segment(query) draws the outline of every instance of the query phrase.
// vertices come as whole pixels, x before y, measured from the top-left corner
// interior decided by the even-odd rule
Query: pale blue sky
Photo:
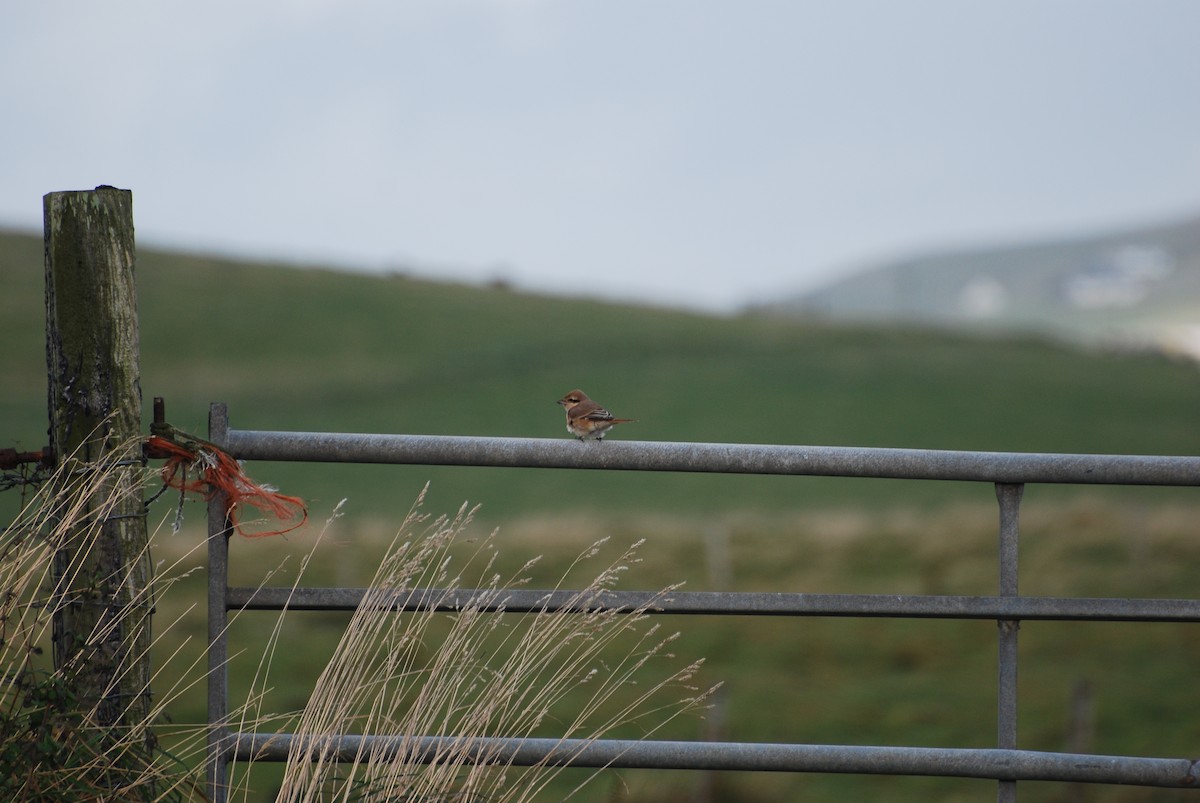
[[[47,1],[10,7],[0,28],[0,225],[39,228],[42,193],[108,183],[132,189],[140,243],[374,269],[413,264],[434,277],[480,279],[502,275],[521,287],[723,309],[808,287],[881,259],[938,247],[1076,233],[1200,213],[1200,3],[1189,0],[828,0],[824,2],[553,0],[276,0],[192,3]]]

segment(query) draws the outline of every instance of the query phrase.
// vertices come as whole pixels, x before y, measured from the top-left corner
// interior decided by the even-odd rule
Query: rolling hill
[[[1001,247],[953,250],[885,263],[769,308],[772,313],[818,315],[832,320],[930,324],[985,331],[1035,331],[1101,345],[1156,349],[1200,359],[1200,216],[1177,222],[1088,237],[1065,238]]]
[[[235,428],[259,429],[566,437],[556,400],[571,387],[581,387],[619,414],[640,419],[613,437],[632,439],[1113,453],[1200,454],[1200,378],[1193,365],[1156,356],[1090,353],[1033,337],[1005,338],[892,326],[842,325],[755,315],[717,317],[674,310],[519,294],[491,288],[230,260],[140,248],[138,259],[143,391],[148,412],[150,396],[165,396],[170,423],[203,435],[210,401],[227,401]],[[346,496],[360,510],[395,512],[396,499],[410,500],[426,479],[433,479],[433,502],[445,509],[470,498],[498,517],[538,511],[714,511],[945,500],[961,493],[987,496],[990,490],[871,481],[404,467],[279,465],[251,467],[251,474],[312,500],[316,517]],[[0,330],[5,346],[0,364],[0,442],[31,450],[46,442],[42,248],[38,235],[6,233],[0,236]]]

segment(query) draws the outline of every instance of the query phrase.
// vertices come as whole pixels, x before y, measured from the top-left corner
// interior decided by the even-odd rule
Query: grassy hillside
[[[226,401],[236,428],[566,437],[556,398],[580,385],[620,415],[640,418],[612,437],[632,439],[1082,452],[1200,454],[1200,376],[1192,366],[1151,357],[1085,353],[1034,339],[985,339],[912,329],[835,327],[749,317],[721,318],[668,310],[515,294],[501,290],[185,256],[142,249],[138,263],[142,349],[142,386],[148,415],[150,396],[164,395],[172,424],[203,434],[209,401]],[[347,496],[356,510],[391,511],[397,491],[406,498],[428,478],[434,481],[434,501],[449,504],[469,497],[497,517],[543,510],[696,510],[804,508],[817,504],[942,498],[946,493],[991,493],[945,485],[794,478],[703,477],[510,470],[275,465],[252,467],[252,473],[312,499],[316,514]],[[41,239],[9,233],[0,238],[0,317],[3,442],[34,449],[46,441]]]
[[[618,413],[642,419],[616,432],[617,438],[1045,451],[1200,454],[1200,375],[1192,365],[1152,357],[1081,352],[1034,339],[972,338],[916,329],[827,326],[750,317],[718,318],[667,310],[528,296],[490,289],[190,257],[144,249],[138,254],[144,395],[164,395],[173,424],[203,434],[209,401],[228,401],[235,427],[565,437],[557,397],[580,385]],[[530,585],[551,584],[573,556],[601,535],[613,536],[612,551],[639,537],[650,539],[627,587],[655,588],[685,580],[689,589],[778,590],[819,592],[988,594],[996,592],[995,509],[991,488],[964,484],[411,467],[251,465],[251,474],[308,497],[319,520],[345,495],[351,512],[335,523],[305,582],[362,584],[425,479],[436,483],[425,509],[444,513],[466,498],[484,503],[479,530],[501,519],[502,573],[544,553]],[[727,681],[720,708],[709,722],[681,722],[679,736],[846,743],[984,746],[994,743],[995,623],[879,620],[675,617],[666,626],[684,630],[681,655],[709,657],[704,682]],[[1073,689],[1092,688],[1096,724],[1087,744],[1096,751],[1190,756],[1199,733],[1189,700],[1200,643],[1193,627],[1028,623],[1022,629],[1021,745],[1051,751],[1065,747]],[[1022,590],[1028,594],[1186,596],[1194,586],[1195,490],[1037,489],[1028,490],[1022,550]],[[44,443],[45,390],[40,239],[0,235],[1,442],[34,449]],[[993,783],[785,774],[724,774],[715,782],[723,800],[972,800],[994,798]],[[345,622],[344,615],[312,614],[290,626],[274,662],[272,710],[297,707]],[[166,656],[186,635],[185,655],[202,650],[204,572],[193,572],[159,602],[159,622],[174,622],[157,655]],[[294,556],[276,583],[288,583],[311,539],[298,533],[288,539],[234,540],[234,583],[255,584],[289,552]],[[686,800],[698,781],[695,774],[613,774],[587,800]],[[245,651],[230,669],[235,694],[244,690],[275,619],[271,614],[247,614],[233,636]],[[168,560],[201,542],[202,512],[196,505],[179,537],[164,534],[155,556]],[[1178,793],[1094,789],[1092,800],[1177,800]],[[1028,784],[1021,800],[1066,800],[1061,785]],[[201,688],[174,712],[183,723],[203,716]]]

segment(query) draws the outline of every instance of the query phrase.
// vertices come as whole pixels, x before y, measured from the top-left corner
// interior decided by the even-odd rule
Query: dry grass
[[[480,540],[459,568],[451,551],[472,520],[467,510],[429,522],[417,504],[388,548],[364,598],[298,718],[278,801],[374,800],[401,801],[532,801],[563,768],[543,765],[514,773],[495,743],[476,742],[473,736],[498,736],[516,740],[538,735],[547,722],[561,738],[589,741],[635,722],[641,736],[649,736],[675,717],[702,709],[713,688],[702,692],[689,684],[700,662],[676,666],[668,647],[678,634],[664,635],[646,619],[646,608],[622,613],[598,608],[596,602],[638,558],[635,544],[574,595],[570,608],[585,608],[585,614],[543,609],[520,617],[484,612],[485,606],[502,604],[508,590],[524,584],[533,560],[509,577],[496,572],[495,534]],[[390,608],[396,597],[421,588],[455,589],[476,588],[475,596],[450,617],[427,609],[399,616]],[[390,742],[363,743],[351,761],[337,760],[330,734],[351,732],[390,737]],[[417,736],[448,736],[435,756],[422,755]],[[576,558],[576,568],[598,556],[598,543]]]
[[[254,678],[238,728],[274,732],[283,722],[300,732],[279,800],[396,799],[559,799],[594,772],[572,769],[546,787],[556,769],[480,765],[464,741],[456,761],[332,764],[321,752],[331,731],[413,734],[574,735],[588,740],[623,720],[621,736],[654,734],[655,724],[703,703],[687,682],[688,660],[664,669],[667,641],[643,617],[554,620],[551,614],[487,615],[468,605],[454,615],[386,612],[381,599],[417,585],[482,588],[479,604],[530,577],[537,588],[555,587],[555,578],[583,574],[584,583],[562,579],[557,587],[608,587],[636,558],[583,558],[606,535],[627,542],[653,539],[637,572],[642,589],[688,580],[689,589],[780,590],[819,592],[992,594],[996,588],[996,505],[985,492],[979,502],[925,510],[914,505],[870,512],[834,509],[791,515],[540,517],[510,522],[498,536],[464,535],[468,513],[434,522],[410,515],[401,530],[340,517],[316,538],[234,542],[236,583],[286,582],[319,585],[362,585],[374,575],[377,588],[355,615],[327,668],[302,679],[290,676],[327,659],[342,631],[305,630],[302,645],[288,642],[284,623],[312,614],[283,613],[263,642],[234,641],[249,666],[230,665],[236,682]],[[986,745],[992,741],[994,624],[853,620],[719,621],[689,620],[689,648],[711,657],[704,674],[728,680],[712,737],[739,740]],[[1032,623],[1022,630],[1022,746],[1063,750],[1070,691],[1085,682],[1095,693],[1094,751],[1138,755],[1184,755],[1198,733],[1187,711],[1199,645],[1190,626]],[[1193,569],[1200,557],[1200,511],[1188,490],[1164,492],[1162,504],[1127,504],[1097,490],[1064,501],[1029,491],[1022,513],[1021,592],[1069,596],[1194,596]],[[110,784],[85,711],[67,716],[9,682],[2,700],[7,718],[4,776],[13,799],[85,799],[74,781]],[[178,536],[154,537],[158,559],[155,716],[203,695],[203,583],[185,568],[200,564],[203,537],[192,524]],[[73,512],[70,497],[35,500],[6,540],[0,576],[4,591],[4,670],[9,678],[47,678],[48,577],[53,540],[13,536],[38,531]],[[862,779],[800,774],[721,777],[727,800],[892,798],[953,800],[980,786],[935,779]],[[142,782],[126,779],[130,799],[200,799],[193,771],[202,759],[203,724],[169,726],[159,719],[152,729],[182,762],[157,754]],[[686,800],[694,777],[624,771],[606,776],[621,799]],[[49,732],[72,745],[84,772],[71,774],[29,760],[33,718],[45,712]],[[1126,788],[1088,790],[1095,800],[1176,800],[1176,794]],[[303,711],[301,698],[278,707],[271,688],[298,684],[313,695]],[[1054,800],[1061,790],[1053,785],[1028,785],[1021,799]],[[241,800],[262,800],[264,790],[239,773]],[[660,672],[634,686],[622,681],[638,664]],[[665,709],[643,698],[642,689],[657,686]],[[275,569],[286,556],[303,564],[298,572]],[[612,637],[602,654],[590,652],[594,640]],[[603,799],[594,782],[579,799]],[[577,637],[554,627],[595,628]],[[619,697],[603,696],[605,676]]]
[[[107,685],[94,700],[80,698],[81,677],[125,631],[126,625],[154,606],[154,593],[165,594],[180,576],[175,565],[159,566],[162,576],[156,587],[141,588],[101,620],[59,667],[50,660],[54,616],[73,601],[54,589],[74,588],[101,536],[104,521],[121,506],[121,495],[109,493],[114,487],[141,494],[141,482],[113,482],[115,475],[141,471],[129,466],[86,467],[67,459],[0,537],[0,622],[3,628],[0,663],[5,682],[0,694],[0,791],[9,793],[7,799],[27,801],[118,800],[156,801],[190,799],[198,790],[192,769],[202,756],[204,733],[191,728],[172,736],[175,753],[169,754],[156,747],[167,708],[187,687],[174,684],[159,689],[146,717],[138,700],[126,700],[124,709],[110,710],[124,679],[120,674],[106,679]],[[177,649],[168,622],[150,649],[170,654]],[[145,656],[132,655],[118,665],[129,669]],[[151,678],[152,689],[164,678],[158,674]],[[54,572],[55,559],[68,562]],[[70,537],[72,549],[61,549]]]
[[[645,737],[681,714],[702,710],[708,694],[688,685],[700,662],[674,661],[668,650],[676,635],[663,635],[642,610],[620,613],[598,609],[595,602],[637,560],[637,544],[597,574],[573,599],[586,613],[539,612],[517,617],[482,610],[525,581],[522,572],[502,576],[496,569],[496,533],[472,543],[465,563],[456,570],[453,550],[471,521],[472,511],[430,521],[417,503],[388,547],[365,596],[301,713],[281,716],[263,712],[269,687],[287,611],[281,612],[269,638],[260,646],[250,694],[232,715],[240,730],[291,726],[296,734],[276,799],[289,801],[340,800],[531,800],[562,770],[548,765],[515,772],[496,753],[481,752],[472,735],[494,735],[518,739],[542,734],[543,724],[563,738],[590,740],[631,724]],[[0,541],[0,587],[2,591],[0,663],[6,682],[0,695],[0,788],[10,799],[28,801],[120,800],[175,801],[203,799],[199,770],[205,757],[205,724],[171,724],[167,712],[178,699],[199,694],[206,678],[202,647],[189,634],[203,608],[201,599],[180,603],[201,556],[203,540],[164,535],[171,527],[164,520],[151,539],[157,554],[171,556],[158,564],[155,584],[139,589],[85,640],[89,646],[60,668],[50,662],[54,615],[67,601],[52,590],[84,571],[85,557],[102,538],[103,523],[123,500],[107,491],[120,486],[140,494],[143,482],[112,483],[113,472],[142,472],[136,467],[85,466],[66,460],[64,469],[31,500]],[[77,698],[78,675],[92,660],[93,652],[122,638],[122,623],[156,606],[154,700],[147,718],[131,707],[114,720],[99,704]],[[395,595],[423,587],[451,589],[465,586],[481,590],[452,616],[427,611],[400,615],[390,608]],[[364,750],[351,762],[333,761],[328,749],[330,733],[368,733],[400,740],[399,757]],[[454,736],[445,752],[421,759],[411,747],[415,735]],[[292,581],[300,583],[326,533],[321,531]],[[584,569],[600,550],[594,544],[574,561]],[[123,678],[111,677],[101,698],[111,701]],[[244,773],[232,799],[253,795]],[[69,554],[73,562],[55,572],[55,555]],[[280,575],[279,569],[265,572],[264,583]],[[72,550],[59,549],[70,537]]]

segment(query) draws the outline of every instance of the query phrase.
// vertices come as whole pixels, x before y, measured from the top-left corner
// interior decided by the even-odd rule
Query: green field
[[[1017,451],[1169,454],[1200,454],[1200,375],[1195,366],[1146,355],[1087,354],[1036,339],[980,339],[932,331],[835,327],[754,317],[714,317],[677,311],[523,295],[492,289],[194,258],[144,249],[138,261],[145,417],[151,396],[165,396],[170,423],[203,435],[210,401],[228,402],[234,428],[566,438],[557,398],[580,386],[619,415],[641,419],[611,436],[626,439],[906,447]],[[704,477],[547,471],[272,465],[251,467],[256,476],[311,499],[316,515],[348,496],[352,510],[387,514],[431,478],[434,499],[448,507],[469,498],[497,520],[543,510],[652,512],[810,509],[813,505],[943,501],[979,494],[979,489],[926,484],[788,478]],[[2,441],[32,449],[45,443],[45,387],[41,249],[39,239],[11,234],[0,238],[0,334],[6,347],[0,362]]]
[[[994,746],[996,624],[984,621],[660,617],[663,627],[683,634],[672,650],[682,659],[707,658],[699,684],[725,683],[707,717],[687,716],[659,735],[665,738],[970,747]],[[728,517],[546,515],[509,521],[498,532],[499,570],[505,574],[534,554],[546,557],[529,575],[531,587],[551,587],[573,558],[597,538],[613,538],[595,564],[598,568],[636,538],[647,539],[622,588],[656,589],[683,580],[687,589],[781,590],[810,592],[972,594],[996,593],[995,513],[988,505],[960,504],[932,513],[919,507]],[[1021,629],[1020,746],[1055,752],[1073,747],[1101,754],[1188,756],[1200,739],[1200,724],[1191,713],[1196,702],[1195,669],[1200,661],[1200,634],[1194,625],[1026,622]],[[1200,504],[1175,502],[1146,508],[1108,503],[1100,496],[1045,503],[1035,496],[1028,503],[1023,531],[1022,592],[1043,595],[1188,597],[1194,595],[1194,567],[1200,559]],[[984,781],[796,774],[722,774],[710,779],[690,773],[619,772],[607,773],[581,801],[688,801],[699,783],[715,783],[721,801],[842,800],[967,801],[995,799],[995,785]],[[349,616],[299,612],[287,614],[262,711],[298,709]],[[344,517],[333,524],[303,580],[306,585],[351,583],[373,569],[393,529]],[[283,563],[272,584],[290,585],[309,546],[306,537],[288,541],[235,539],[232,545],[234,583],[252,584]],[[245,699],[277,616],[270,613],[242,613],[231,632],[231,644],[245,651],[231,667],[232,699]],[[1090,788],[1089,801],[1184,801],[1191,793],[1116,787]],[[204,575],[196,572],[160,603],[160,619],[170,621],[203,596]],[[1065,784],[1022,784],[1021,801],[1076,800]],[[164,536],[158,553],[168,560],[199,542],[200,532]],[[177,635],[192,635],[187,654],[200,655],[203,621],[185,614]],[[197,721],[203,717],[199,693],[176,706],[178,722]],[[255,769],[256,800],[268,800],[272,767]],[[1073,698],[1085,689],[1090,701],[1083,724],[1073,725]],[[590,577],[590,563],[571,573],[583,583]],[[555,785],[545,800],[556,800],[569,786]],[[479,539],[485,530],[477,524],[468,535]],[[459,557],[475,548],[466,541]]]
[[[144,396],[165,396],[170,423],[203,435],[209,402],[227,401],[234,428],[566,437],[556,399],[576,385],[635,423],[617,430],[612,438],[1093,453],[1200,454],[1200,373],[1194,365],[1143,354],[1088,353],[1036,339],[988,339],[924,330],[839,327],[750,316],[720,317],[386,277],[208,259],[142,250],[138,263]],[[413,467],[250,464],[251,475],[309,499],[315,525],[290,537],[234,543],[236,583],[254,584],[288,552],[301,551],[340,498],[350,500],[311,582],[362,584],[383,542],[427,480],[433,481],[427,510],[449,513],[465,499],[483,505],[476,528],[501,527],[499,549],[510,567],[546,555],[533,584],[551,582],[563,563],[597,537],[648,538],[631,588],[687,581],[687,588],[890,593],[995,593],[995,504],[991,487],[961,483]],[[687,739],[713,727],[719,738],[983,747],[994,743],[994,624],[823,619],[738,622],[672,619],[685,634],[680,654],[709,657],[706,680],[727,682],[716,723],[684,722]],[[1096,722],[1088,750],[1194,756],[1200,733],[1193,715],[1200,637],[1189,627],[1029,624],[1022,631],[1021,744],[1032,749],[1064,749],[1071,692],[1083,684],[1093,690]],[[1022,558],[1023,593],[1193,597],[1200,503],[1192,489],[1085,489],[1029,488]],[[0,235],[1,444],[36,449],[46,441],[41,239]],[[725,800],[986,800],[995,796],[986,782],[731,775],[717,779]],[[317,614],[276,660],[278,706],[294,707],[345,617]],[[685,800],[696,782],[692,776],[624,773],[597,786],[598,800]],[[205,578],[197,572],[160,604],[165,618],[200,602]],[[185,532],[164,539],[164,555],[198,543],[203,508],[192,503]],[[1176,800],[1178,793],[1096,788],[1089,800]],[[1068,800],[1070,789],[1029,783],[1021,800]],[[248,620],[235,635],[252,647],[268,625]],[[202,639],[202,614],[188,614],[178,632]],[[181,702],[180,720],[196,719],[203,711],[199,697]],[[152,511],[157,519],[171,514],[165,500]]]

